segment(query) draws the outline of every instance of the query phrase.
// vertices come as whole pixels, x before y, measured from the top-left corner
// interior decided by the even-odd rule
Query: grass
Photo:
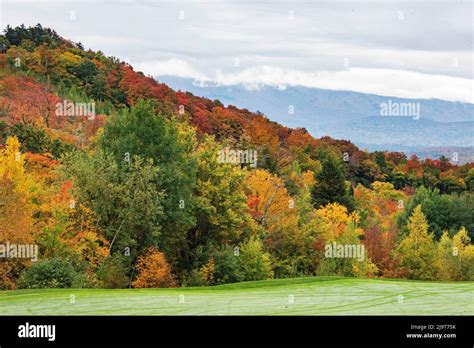
[[[365,279],[330,277],[313,277],[311,278],[283,279],[240,283],[209,287],[199,287],[164,289],[55,289],[0,291],[0,315],[474,315],[474,282],[460,282],[454,283],[375,279]],[[403,295],[403,302],[399,304],[399,295]]]

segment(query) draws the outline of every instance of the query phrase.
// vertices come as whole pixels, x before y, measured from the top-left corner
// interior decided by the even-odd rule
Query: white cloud
[[[138,63],[134,65],[135,70],[142,71],[148,75],[158,76],[162,76],[164,75],[191,78],[198,80],[205,81],[209,79],[206,76],[200,73],[196,70],[187,62],[179,59],[168,59],[170,60],[158,61],[150,61]]]
[[[296,85],[403,97],[434,98],[472,102],[473,85],[472,26],[472,6],[469,2],[433,1],[408,2],[404,1],[292,1],[262,2],[229,0],[225,1],[147,1],[118,0],[91,2],[48,0],[1,1],[1,14],[4,25],[34,25],[39,22],[54,29],[65,37],[81,41],[83,45],[130,62],[136,69],[155,76],[170,75],[193,78],[202,81],[213,81],[226,85],[240,83],[252,89],[264,84],[279,86]],[[70,10],[75,10],[78,19],[71,21],[69,15]],[[233,58],[240,58],[240,67],[233,67]],[[178,13],[185,10],[185,20],[179,20]],[[294,19],[289,19],[289,10],[294,11]],[[349,69],[344,69],[346,59]]]
[[[175,59],[161,62],[152,62],[138,65],[148,74],[159,76],[165,75],[192,78],[201,83],[208,82],[214,82],[222,86],[243,85],[248,89],[257,89],[265,85],[272,86],[282,89],[286,86],[299,86],[335,90],[347,90],[365,93],[406,98],[439,99],[474,103],[473,94],[473,80],[465,78],[430,74],[404,70],[361,68],[350,68],[339,71],[322,71],[311,73],[303,71],[272,66],[263,66],[248,68],[237,72],[225,73],[218,70],[214,76],[207,76],[200,73],[184,61]]]

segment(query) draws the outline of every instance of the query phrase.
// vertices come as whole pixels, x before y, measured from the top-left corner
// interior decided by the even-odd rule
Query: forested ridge
[[[251,280],[319,275],[402,278],[430,280],[474,280],[474,163],[456,165],[456,157],[422,160],[397,152],[366,152],[347,140],[313,137],[304,129],[290,129],[270,120],[264,115],[172,89],[117,58],[89,50],[38,24],[34,27],[7,27],[0,39],[0,244],[38,244],[38,261],[16,258],[0,260],[0,288],[76,287],[135,288],[210,285]],[[328,256],[327,245],[364,246],[364,258]]]

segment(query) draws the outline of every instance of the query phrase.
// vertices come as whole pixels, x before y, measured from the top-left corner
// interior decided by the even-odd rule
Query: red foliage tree
[[[30,77],[22,77],[8,76],[0,80],[0,109],[5,110],[9,122],[13,124],[19,123],[30,124],[43,124],[49,127],[53,127],[57,126],[57,118],[55,113],[56,109],[55,106],[59,99],[58,97],[50,93],[49,89],[46,85],[38,83]]]

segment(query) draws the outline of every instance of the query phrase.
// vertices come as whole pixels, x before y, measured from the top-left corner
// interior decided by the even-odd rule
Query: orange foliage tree
[[[136,280],[132,282],[133,287],[138,288],[153,288],[172,287],[176,284],[171,272],[171,268],[166,260],[165,253],[159,252],[156,248],[152,247],[147,250],[146,254],[139,257],[136,267],[138,274]]]
[[[373,184],[373,191],[360,185],[357,186],[354,191],[358,209],[363,217],[362,225],[364,229],[364,236],[363,243],[367,248],[369,257],[378,267],[382,275],[393,274],[397,267],[398,261],[392,256],[392,251],[395,246],[398,230],[396,222],[397,213],[403,209],[406,198],[405,194],[401,191],[395,190],[393,184],[375,181]]]

